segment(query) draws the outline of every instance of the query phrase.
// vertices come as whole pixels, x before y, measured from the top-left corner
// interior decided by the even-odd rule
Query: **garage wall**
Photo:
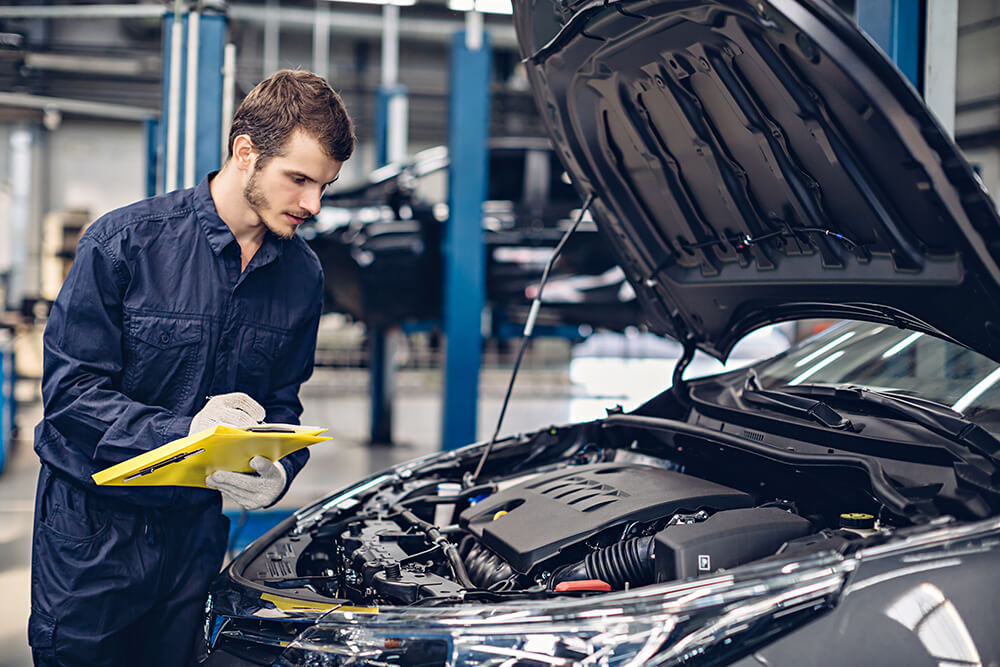
[[[48,211],[62,211],[72,209],[88,209],[92,218],[145,197],[145,174],[146,166],[144,129],[140,123],[85,120],[64,120],[58,129],[48,134],[49,168],[48,183],[39,184],[48,189]]]

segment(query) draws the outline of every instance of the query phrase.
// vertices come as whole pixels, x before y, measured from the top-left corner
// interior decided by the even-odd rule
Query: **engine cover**
[[[497,493],[462,512],[458,523],[519,572],[527,573],[537,564],[560,553],[563,549],[595,535],[608,528],[630,521],[650,521],[679,512],[695,512],[701,509],[721,510],[753,506],[753,499],[749,494],[690,476],[653,467],[618,463],[604,463],[574,467],[546,474]]]

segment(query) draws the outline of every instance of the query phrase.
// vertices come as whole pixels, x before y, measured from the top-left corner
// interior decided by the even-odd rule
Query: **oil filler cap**
[[[555,592],[571,592],[580,591],[603,592],[610,592],[612,588],[610,584],[602,580],[595,580],[577,580],[560,582],[555,588]]]
[[[872,514],[854,512],[856,513],[842,513],[840,516],[840,528],[863,529],[874,529],[875,525],[875,518]]]

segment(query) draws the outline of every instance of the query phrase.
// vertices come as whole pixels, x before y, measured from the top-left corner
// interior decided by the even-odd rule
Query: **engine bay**
[[[857,501],[871,495],[865,488],[802,495],[810,482],[780,489],[784,466],[775,471],[779,484],[748,465],[720,468],[712,480],[695,457],[681,462],[645,454],[634,439],[626,446],[598,446],[578,426],[557,435],[555,429],[522,440],[519,446],[505,448],[478,484],[469,484],[470,455],[445,457],[447,461],[385,479],[299,523],[248,558],[240,569],[243,580],[294,598],[365,607],[452,604],[463,601],[501,601],[617,591],[724,572],[730,568],[778,556],[825,549],[845,551],[888,535],[906,519],[875,516],[877,503]],[[840,494],[846,505],[822,505]],[[800,489],[800,498],[787,489]]]

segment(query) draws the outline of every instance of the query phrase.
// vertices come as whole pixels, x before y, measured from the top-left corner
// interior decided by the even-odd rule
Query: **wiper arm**
[[[862,430],[823,401],[787,392],[760,389],[756,375],[751,369],[741,394],[741,398],[749,403],[754,403],[765,407],[776,408],[810,419],[832,429],[856,432]]]
[[[794,390],[813,396],[821,396],[844,400],[852,400],[875,405],[893,414],[924,427],[928,430],[986,459],[995,465],[1000,463],[1000,439],[979,425],[946,407],[932,408],[914,400],[901,396],[857,386],[827,387],[819,385],[797,385]]]

